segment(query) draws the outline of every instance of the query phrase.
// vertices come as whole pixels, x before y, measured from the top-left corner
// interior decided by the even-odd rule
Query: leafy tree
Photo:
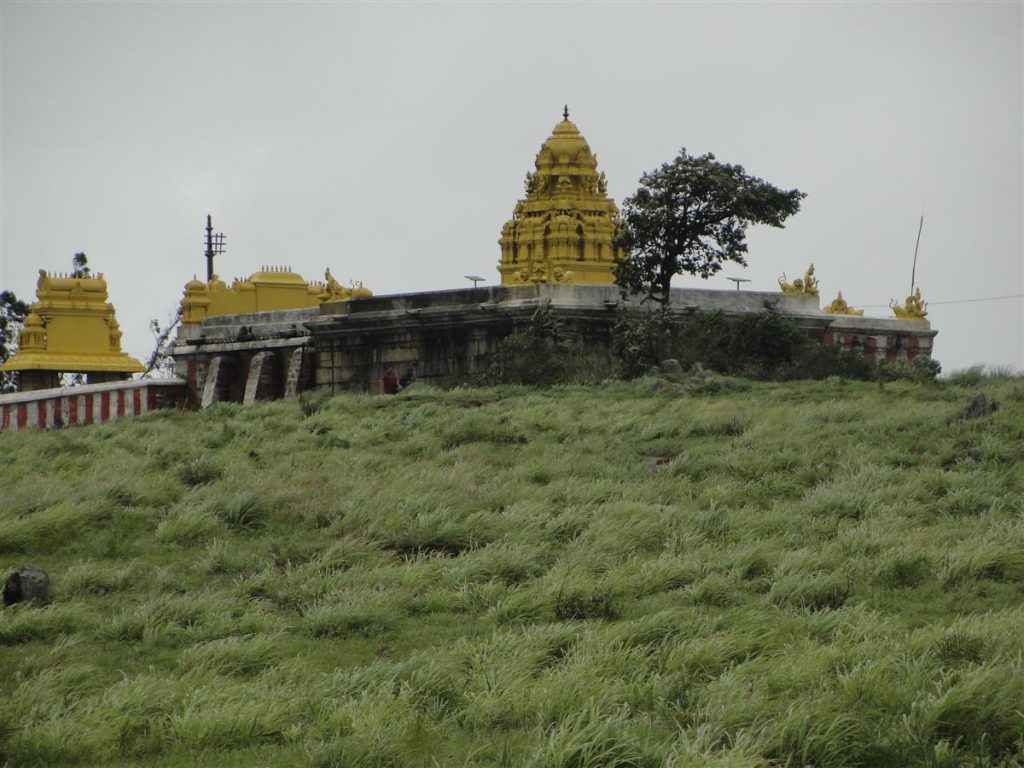
[[[150,328],[155,340],[154,348],[146,362],[146,370],[142,377],[147,378],[168,378],[174,376],[174,361],[171,351],[173,344],[172,333],[181,320],[182,315],[180,307],[170,318],[167,325],[162,327],[157,319],[150,320]]]
[[[698,157],[689,155],[684,148],[673,161],[642,175],[638,192],[623,201],[623,227],[616,243],[631,255],[616,264],[616,282],[625,293],[642,293],[665,306],[669,304],[671,279],[677,274],[688,273],[706,278],[719,271],[726,260],[746,265],[746,228],[753,223],[781,227],[788,217],[798,212],[804,194],[798,190],[783,191],[760,179],[748,175],[741,166],[719,163],[711,153]]]
[[[479,376],[479,382],[486,384],[514,383],[535,386],[548,386],[558,383],[576,383],[601,380],[607,377],[612,361],[606,353],[588,347],[565,325],[552,308],[550,302],[544,302],[537,307],[527,328],[506,337],[500,342],[487,367]]]
[[[11,291],[4,290],[0,292],[0,365],[4,362],[16,351],[18,334],[29,311],[29,307]],[[10,392],[17,390],[17,381],[16,374],[2,373],[0,377],[0,392]]]
[[[88,277],[92,274],[88,264],[88,260],[85,252],[77,252],[72,259],[72,271],[71,276],[77,278]]]

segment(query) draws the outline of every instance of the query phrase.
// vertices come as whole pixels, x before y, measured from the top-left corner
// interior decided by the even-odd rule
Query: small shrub
[[[384,635],[395,628],[397,618],[386,606],[360,605],[346,606],[326,605],[312,608],[307,614],[305,624],[307,631],[314,637],[344,637],[355,635],[374,637]]]
[[[185,505],[171,509],[166,518],[159,523],[156,530],[157,541],[184,544],[200,542],[212,538],[217,532],[220,526],[218,519],[205,508],[193,505]]]
[[[608,714],[602,712],[592,698],[586,709],[571,716],[550,730],[546,743],[536,751],[527,764],[531,768],[659,768],[667,764],[668,754],[653,748],[638,734],[635,726],[625,709]]]
[[[775,604],[802,608],[809,611],[835,610],[843,606],[849,597],[852,591],[850,582],[837,575],[822,575],[794,574],[789,577],[775,582],[770,592],[770,598]]]
[[[917,356],[911,361],[887,361],[879,364],[877,376],[880,381],[893,381],[902,380],[920,383],[933,382],[941,371],[941,364],[936,360],[923,356]]]
[[[250,492],[243,492],[235,495],[224,505],[217,509],[217,516],[219,520],[229,527],[237,530],[250,531],[258,529],[264,526],[267,513],[267,507],[265,502],[255,494]]]
[[[319,412],[325,407],[331,396],[330,392],[313,390],[299,393],[297,400],[302,417],[307,419]]]
[[[694,604],[715,607],[723,607],[734,604],[738,598],[736,585],[716,574],[711,574],[698,584],[694,584],[687,592],[687,596]]]
[[[661,309],[648,313],[622,315],[613,329],[613,350],[618,361],[620,373],[624,378],[635,378],[644,374],[663,360],[674,357],[682,330],[681,324],[667,311]]]
[[[577,594],[559,595],[555,601],[554,610],[555,616],[560,619],[571,619],[576,620],[593,619],[612,620],[618,618],[620,613],[616,600],[610,593]]]
[[[954,385],[975,387],[983,383],[986,379],[985,366],[981,365],[977,365],[955,371],[949,374],[945,381],[950,384]]]
[[[1008,675],[996,668],[981,666],[965,673],[935,704],[931,715],[934,720],[936,737],[960,745],[963,750],[987,758],[986,764],[1012,756],[1024,746],[1024,675]]]
[[[934,653],[940,660],[946,663],[959,663],[964,662],[977,663],[982,661],[985,644],[983,640],[962,630],[954,629],[946,633],[934,646]]]
[[[482,383],[489,384],[511,383],[538,386],[548,386],[558,383],[577,383],[583,381],[597,381],[605,377],[609,366],[605,356],[588,349],[570,334],[552,308],[549,300],[536,309],[526,330],[514,333],[502,340],[491,358],[487,369],[482,376]]]
[[[746,430],[746,425],[738,419],[734,417],[729,419],[715,422],[695,424],[689,431],[689,436],[694,437],[737,437],[742,435]]]
[[[132,586],[137,576],[132,567],[116,568],[104,567],[92,562],[82,562],[69,567],[65,573],[62,580],[63,591],[70,595],[104,595],[128,589]]]
[[[931,573],[931,564],[928,558],[920,554],[899,553],[879,567],[876,576],[878,583],[885,587],[895,589],[914,587],[925,581]]]
[[[222,474],[222,469],[215,461],[205,456],[189,460],[178,467],[178,477],[186,487],[195,487],[210,483],[220,478]]]
[[[251,676],[279,663],[283,657],[281,646],[283,639],[282,635],[247,635],[228,637],[199,643],[188,648],[181,656],[180,665],[185,670],[202,670],[218,674],[238,676]]]

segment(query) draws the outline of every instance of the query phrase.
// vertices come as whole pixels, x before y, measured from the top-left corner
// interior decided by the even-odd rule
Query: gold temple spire
[[[620,228],[619,211],[607,194],[607,181],[603,172],[598,173],[596,157],[575,124],[568,120],[568,108],[565,104],[563,112],[564,119],[556,125],[536,156],[535,171],[526,175],[525,196],[516,203],[512,218],[504,225],[500,239],[501,257],[498,268],[503,286],[538,283],[613,284],[613,268],[620,251],[613,245]]]

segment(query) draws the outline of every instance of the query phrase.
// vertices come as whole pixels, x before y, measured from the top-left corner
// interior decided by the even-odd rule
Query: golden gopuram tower
[[[30,312],[19,335],[19,349],[0,369],[21,374],[20,390],[27,391],[59,386],[59,373],[86,373],[88,383],[122,380],[145,369],[141,363],[121,350],[122,333],[116,319],[113,305],[108,302],[107,283],[102,274],[84,276],[52,274],[40,269],[37,284],[37,301],[30,306]]]
[[[604,173],[598,173],[596,157],[574,123],[568,120],[568,108],[536,156],[535,171],[526,175],[526,197],[518,201],[511,220],[504,225],[500,239],[501,259],[498,267],[503,285],[518,285],[535,283],[610,284],[614,283],[612,270],[619,251],[612,244],[621,227],[617,205],[607,195],[607,186]]]

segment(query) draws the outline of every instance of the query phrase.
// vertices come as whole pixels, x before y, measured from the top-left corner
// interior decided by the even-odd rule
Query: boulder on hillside
[[[683,372],[682,366],[677,359],[667,359],[662,361],[661,362],[659,368],[661,373],[665,375],[681,375]]]
[[[999,409],[999,402],[989,398],[983,393],[979,392],[974,395],[965,408],[961,415],[961,419],[965,419],[981,418],[992,414]]]
[[[53,602],[53,595],[49,575],[46,571],[31,565],[27,565],[7,575],[3,590],[3,604],[6,606],[21,602],[28,602],[34,606],[42,606]]]

